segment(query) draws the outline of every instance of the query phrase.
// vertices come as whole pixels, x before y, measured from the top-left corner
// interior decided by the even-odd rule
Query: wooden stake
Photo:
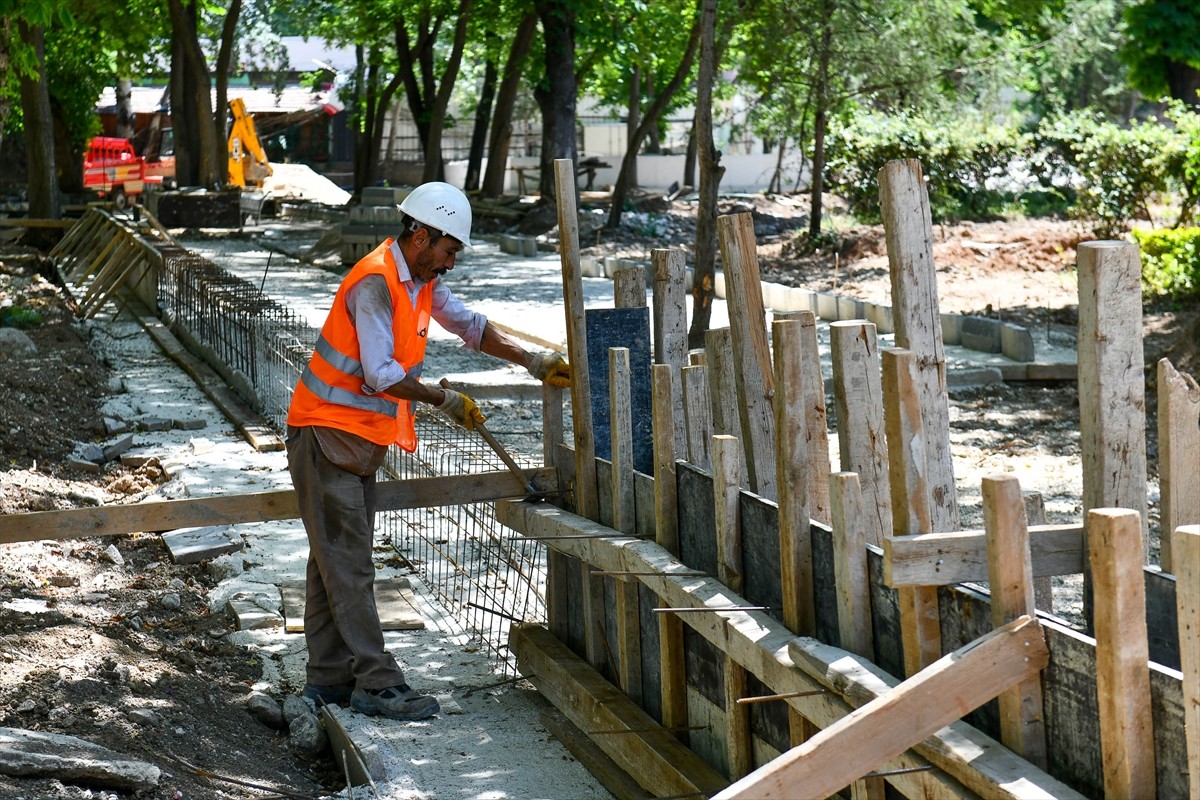
[[[655,503],[655,537],[658,544],[674,555],[679,555],[678,510],[675,443],[673,420],[679,415],[673,404],[673,368],[666,364],[654,364],[652,368],[653,446]]]
[[[892,534],[887,442],[884,421],[880,358],[875,324],[858,321],[839,321],[830,324],[830,335],[834,394],[841,471],[858,474],[863,498],[863,521],[867,542],[881,547],[884,537]]]
[[[832,525],[834,545],[834,574],[837,596],[839,639],[841,647],[869,659],[874,659],[874,650],[865,536],[863,501],[857,474],[839,471],[831,476]]]
[[[807,475],[807,506],[811,518],[826,522],[830,522],[829,476],[832,470],[829,455],[828,422],[815,315],[809,311],[795,312],[800,325],[799,341],[804,403],[804,417],[806,431],[808,464]]]
[[[775,404],[776,451],[780,561],[784,621],[790,630],[800,635],[814,636],[816,631],[810,520],[807,505],[807,472],[809,465],[800,343],[801,323],[793,320],[774,321],[773,330],[776,393]]]
[[[1200,386],[1192,376],[1177,371],[1168,359],[1164,358],[1157,363],[1159,464],[1161,524],[1160,565],[1165,572],[1173,572],[1172,532],[1181,526],[1200,524]]]
[[[684,644],[683,622],[678,615],[664,613],[657,615],[660,647],[660,676],[662,699],[662,717],[664,726],[675,728],[686,728],[688,724],[688,714],[686,680],[686,662]],[[686,732],[681,732],[677,738],[686,743],[689,738]]]
[[[683,454],[689,462],[700,469],[709,471],[711,463],[709,448],[714,431],[707,365],[687,366],[681,370],[683,384],[683,405],[687,448]]]
[[[609,348],[610,426],[611,440],[612,528],[627,534],[635,533],[636,515],[634,484],[633,444],[629,349],[621,347]]]
[[[1039,624],[1028,617],[1023,617],[949,654],[872,702],[862,706],[810,739],[717,794],[714,800],[781,800],[794,797],[801,786],[805,797],[823,798],[831,795],[903,751],[1020,681],[1035,675],[1048,663],[1049,655]]]
[[[1104,791],[1105,797],[1138,797],[1157,784],[1149,675],[1149,659],[1141,539],[1142,526],[1137,511],[1125,509],[1091,509],[1087,516],[1088,548],[1095,595],[1093,600],[1096,647],[1096,688],[1099,706]]]
[[[1036,611],[1028,533],[1018,478],[1008,475],[990,475],[982,480],[982,490],[988,546],[989,582],[993,626],[998,628],[1018,617],[1036,617]],[[999,696],[1001,740],[1008,747],[1043,769],[1048,767],[1042,689],[1040,674],[1017,684]]]
[[[742,438],[742,424],[738,408],[740,403],[735,374],[732,334],[730,328],[710,329],[705,336],[705,349],[707,361],[712,431],[714,435],[726,435]],[[743,477],[749,474],[744,450],[740,456],[740,473]],[[711,459],[711,439],[709,445]]]
[[[1024,504],[1027,527],[1044,526],[1047,520],[1044,500],[1040,492],[1022,492],[1022,500]],[[1049,613],[1053,613],[1053,595],[1051,577],[1038,575],[1035,571],[1033,579],[1033,588],[1036,607]],[[1031,547],[1031,564],[1033,560],[1032,547]]]
[[[747,484],[751,490],[771,500],[777,497],[774,457],[773,379],[752,220],[750,213],[718,216],[717,225],[725,276],[732,335],[734,373],[737,391],[736,409],[740,413],[742,444],[746,452]]]
[[[647,306],[646,279],[646,270],[642,267],[638,266],[620,269],[615,271],[613,276],[614,284],[614,306],[618,308],[641,308]]]
[[[1172,535],[1176,585],[1176,595],[1181,663],[1183,703],[1185,719],[1190,797],[1200,797],[1200,524],[1176,527]]]
[[[882,353],[882,367],[886,432],[889,444],[889,480],[892,501],[893,533],[898,536],[931,530],[930,486],[926,479],[925,449],[920,446],[924,435],[919,397],[915,390],[915,356],[910,350],[892,349]],[[912,676],[939,658],[941,649],[940,620],[936,587],[915,586],[897,589],[906,676]]]
[[[718,562],[718,580],[738,595],[742,592],[744,575],[742,556],[742,541],[740,524],[739,501],[741,480],[737,456],[739,442],[735,437],[719,435],[712,438],[714,503]]]
[[[924,425],[923,448],[932,526],[933,531],[952,531],[960,528],[949,436],[949,417],[945,362],[932,247],[932,223],[927,191],[919,160],[888,161],[879,174],[881,208],[884,224],[890,272],[896,346],[913,351],[915,356],[913,386]]]
[[[556,159],[554,163],[560,240],[560,257],[562,265],[569,359],[572,366],[571,401],[576,468],[575,508],[579,514],[593,520],[598,519],[598,502],[590,391],[582,282],[579,252],[576,188],[573,161],[569,159]]]
[[[643,697],[639,583],[636,579],[617,579],[614,586],[616,593],[616,614],[618,627],[620,684],[622,689],[629,698],[640,705]]]

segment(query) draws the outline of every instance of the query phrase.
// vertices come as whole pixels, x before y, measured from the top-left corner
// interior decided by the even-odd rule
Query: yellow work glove
[[[570,366],[559,353],[540,353],[533,358],[528,368],[529,373],[544,383],[557,388],[569,388],[571,384]]]
[[[444,400],[436,407],[454,422],[468,430],[475,430],[476,426],[484,423],[486,419],[474,400],[464,393],[453,390],[444,389]]]

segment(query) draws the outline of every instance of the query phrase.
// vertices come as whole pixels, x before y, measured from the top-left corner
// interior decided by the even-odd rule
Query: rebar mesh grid
[[[522,537],[496,521],[493,503],[472,504],[383,512],[376,519],[377,530],[412,567],[494,659],[497,670],[507,676],[515,673],[515,663],[506,646],[512,621],[545,621],[545,546]],[[319,333],[289,308],[262,294],[258,288],[206,259],[184,250],[164,250],[164,268],[160,280],[159,303],[174,325],[182,326],[224,373],[244,376],[255,397],[246,397],[282,434],[293,389],[310,358]],[[414,454],[392,447],[380,477],[402,479],[474,474],[506,468],[478,434],[455,426],[434,410],[420,406],[416,418],[419,446]],[[516,458],[525,467],[531,466],[526,459]]]
[[[494,503],[478,503],[380,513],[376,527],[435,591],[460,622],[476,636],[504,675],[515,674],[516,664],[507,647],[509,627],[515,621],[545,621],[545,546],[525,538],[496,521]],[[507,468],[478,434],[453,425],[436,411],[423,409],[416,414],[419,446],[412,455],[393,447],[383,469],[399,479],[482,473]],[[515,455],[522,467],[532,466]]]

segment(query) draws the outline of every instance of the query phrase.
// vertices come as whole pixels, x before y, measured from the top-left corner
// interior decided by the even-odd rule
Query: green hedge
[[[1141,249],[1143,295],[1147,297],[1164,297],[1179,300],[1200,299],[1200,228],[1185,228],[1149,230],[1134,229],[1131,233],[1133,240]]]

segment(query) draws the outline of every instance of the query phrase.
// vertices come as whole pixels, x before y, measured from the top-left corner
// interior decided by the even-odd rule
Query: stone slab
[[[374,584],[376,604],[380,619],[382,630],[422,630],[427,626],[419,610],[409,580],[402,578],[377,579]],[[284,581],[280,587],[284,612],[285,633],[300,632],[304,631],[305,581]]]
[[[20,777],[52,777],[67,783],[140,792],[152,789],[159,784],[161,773],[159,768],[149,763],[129,758],[79,737],[4,727],[0,731],[0,773]]]
[[[206,526],[177,529],[163,533],[161,538],[175,564],[192,564],[241,550],[243,546],[241,539],[234,536],[231,526]]]

